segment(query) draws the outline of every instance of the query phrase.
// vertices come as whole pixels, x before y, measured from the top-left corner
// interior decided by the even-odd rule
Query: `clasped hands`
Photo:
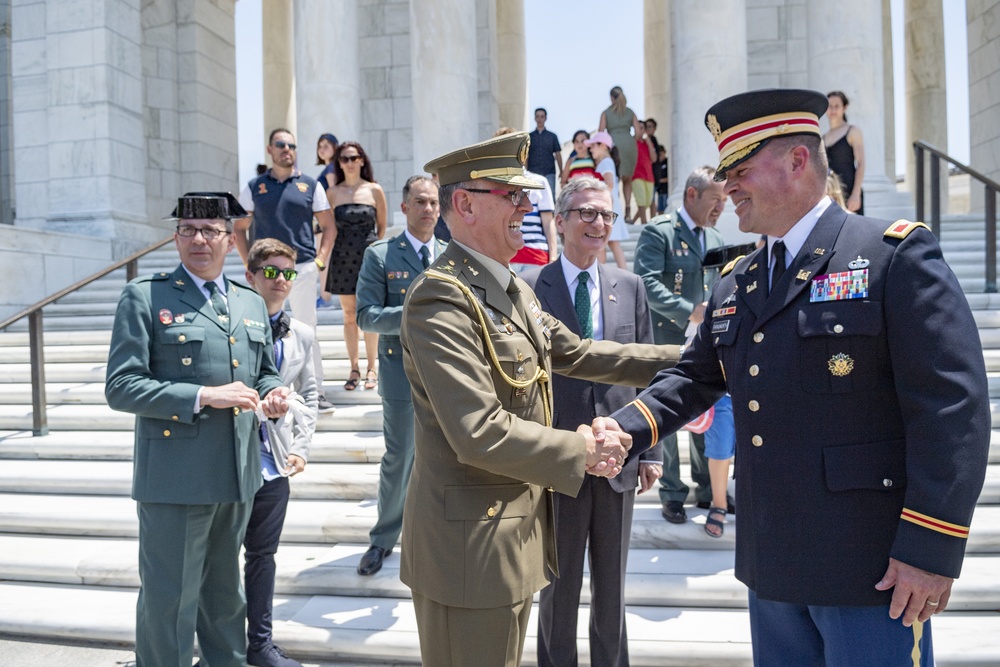
[[[289,387],[277,387],[261,399],[256,389],[249,387],[242,382],[238,381],[224,385],[211,387],[207,386],[202,389],[200,397],[201,405],[216,408],[239,408],[243,410],[255,411],[259,405],[267,418],[280,418],[288,411],[288,405],[286,399],[290,392]]]
[[[608,417],[598,417],[589,425],[578,426],[577,433],[583,435],[586,441],[586,472],[593,475],[603,477],[613,477],[620,473],[632,443],[631,435],[623,431],[620,426],[615,420]]]

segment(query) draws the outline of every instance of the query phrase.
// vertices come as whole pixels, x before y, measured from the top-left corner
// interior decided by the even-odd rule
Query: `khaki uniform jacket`
[[[579,434],[545,427],[551,385],[534,383],[520,390],[510,385],[501,375],[483,341],[484,327],[501,370],[514,380],[534,378],[537,369],[603,382],[644,386],[657,371],[672,365],[678,350],[674,347],[583,340],[538,306],[538,300],[524,281],[516,279],[520,292],[512,297],[475,258],[453,242],[426,273],[413,282],[404,310],[401,332],[405,369],[411,383],[416,425],[415,460],[405,505],[400,579],[416,592],[446,606],[492,608],[526,600],[547,583],[545,564],[556,570],[555,537],[549,488],[575,497],[585,474],[585,441]],[[456,278],[482,307],[476,307],[455,283],[435,277],[434,273]]]

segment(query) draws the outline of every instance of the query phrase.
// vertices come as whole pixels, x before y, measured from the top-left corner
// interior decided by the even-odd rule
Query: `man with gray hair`
[[[628,665],[628,652],[625,619],[624,581],[636,486],[641,485],[641,492],[650,489],[661,473],[659,447],[655,447],[629,460],[618,476],[610,479],[588,476],[576,496],[553,493],[559,576],[540,592],[538,663],[540,667],[576,664],[578,657],[576,636],[585,551],[590,544],[590,660],[595,665]],[[558,196],[555,223],[563,239],[563,252],[557,261],[525,273],[522,278],[533,288],[543,311],[550,313],[579,337],[628,343],[652,343],[653,335],[645,288],[638,276],[609,264],[600,264],[615,217],[607,184],[587,175],[570,180]],[[558,374],[553,377],[553,427],[570,431],[602,414],[608,414],[634,400],[639,392],[635,388],[573,378]]]
[[[717,273],[716,269],[703,272],[702,263],[707,251],[724,245],[722,235],[714,228],[725,205],[725,196],[722,184],[713,180],[715,169],[708,165],[695,168],[687,178],[682,205],[671,214],[656,216],[642,232],[635,251],[634,271],[645,285],[652,317],[655,343],[684,345],[689,325],[698,326],[704,317],[704,305]],[[675,432],[661,439],[664,469],[659,491],[664,519],[672,523],[683,523],[688,519],[684,506],[690,488],[681,481],[677,437]],[[699,508],[710,509],[712,496],[709,471],[705,456],[704,435],[691,433],[690,453],[692,479],[697,485],[696,498]],[[732,514],[736,507],[727,499],[727,511]]]

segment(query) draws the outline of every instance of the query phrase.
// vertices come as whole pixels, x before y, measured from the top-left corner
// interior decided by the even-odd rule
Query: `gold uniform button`
[[[833,331],[838,334],[843,332],[844,328],[842,324],[837,324],[833,327]]]
[[[232,362],[232,364],[234,368],[238,368],[239,366],[239,362],[237,359],[233,359]]]
[[[749,370],[749,374],[753,377],[755,377],[759,374],[759,370],[760,370],[758,365],[755,364],[750,366]]]
[[[752,437],[751,441],[753,445],[753,446],[758,447],[762,446],[763,442],[763,439],[758,435],[756,435]]]
[[[234,407],[233,410],[233,414],[235,415],[239,415],[240,413],[240,408],[236,407]]]
[[[387,351],[387,352],[389,355],[393,354],[393,352],[392,348],[388,348]]]
[[[180,342],[185,342],[186,340],[186,336],[183,334],[182,334],[178,336],[179,343]]]
[[[749,409],[753,412],[755,412],[759,411],[760,407],[760,406],[759,402],[755,400],[751,400],[748,404]]]
[[[493,518],[495,516],[496,512],[495,508],[491,507],[487,509],[487,515],[489,518]]]
[[[172,418],[172,420],[177,421],[179,420],[179,416],[177,415],[173,415]]]
[[[753,335],[753,339],[755,343],[759,343],[763,341],[765,335],[761,332],[757,332]]]
[[[236,341],[235,337],[231,336],[230,336],[229,340],[231,344],[235,344],[236,342]]]
[[[171,431],[167,429],[163,431],[163,435],[166,437],[168,437],[171,435]]]
[[[406,292],[406,288],[402,288],[400,291],[400,293],[405,294]]]

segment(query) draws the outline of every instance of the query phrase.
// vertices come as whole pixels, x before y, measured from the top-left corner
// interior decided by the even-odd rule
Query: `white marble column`
[[[644,61],[645,115],[655,119],[657,123],[657,138],[663,143],[672,136],[672,120],[670,96],[672,86],[670,8],[668,3],[661,0],[644,0]]]
[[[672,96],[673,117],[669,151],[670,163],[671,203],[679,202],[686,176],[695,168],[703,164],[718,165],[718,148],[703,121],[709,106],[729,96],[747,90],[746,4],[745,0],[718,0],[713,3],[712,20],[706,20],[704,4],[692,2],[671,3],[672,56],[674,77]]]
[[[465,0],[424,0],[410,3],[410,21],[411,67],[413,102],[413,169],[419,172],[427,161],[445,152],[473,143],[478,139],[477,60],[476,37],[477,30],[476,3]]]
[[[525,36],[524,0],[496,0],[497,34],[497,54],[503,62],[503,66],[498,68],[499,120],[501,125],[519,129],[527,129],[533,127],[529,120],[527,105],[526,47]]]
[[[882,0],[883,57],[883,71],[885,112],[884,116],[885,124],[885,167],[887,178],[894,184],[897,176],[897,169],[895,151],[895,121],[893,47],[891,16],[891,0]]]
[[[894,179],[891,183],[885,172],[885,102],[882,3],[868,0],[811,0],[807,5],[808,49],[808,78],[810,87],[825,93],[834,90],[842,90],[851,101],[847,113],[850,124],[860,127],[864,138],[865,170],[863,184],[865,192],[865,213],[870,214],[885,204],[885,194],[895,194]]]
[[[312,164],[312,149],[321,133],[333,132],[340,141],[358,140],[362,129],[361,108],[360,60],[367,55],[362,54],[359,47],[358,0],[338,0],[334,2],[308,2],[304,0],[294,0],[294,62],[297,117],[297,140],[306,150],[300,151],[300,166]],[[380,57],[384,54],[366,54],[372,58]]]
[[[294,0],[266,0],[261,3],[263,29],[262,34],[264,136],[261,141],[263,146],[273,128],[284,127],[297,136],[294,22]],[[312,156],[312,151],[302,150],[301,155],[306,158]],[[302,142],[304,148],[308,142]]]
[[[947,152],[947,110],[944,50],[943,13],[941,0],[905,0],[906,120],[907,165],[906,180],[908,190],[914,192],[916,163],[912,145],[915,140],[922,140],[942,150]],[[943,170],[940,191],[942,195],[942,211],[947,211],[947,172]],[[925,184],[930,187],[929,160],[927,165]],[[929,189],[927,203],[929,207]]]

